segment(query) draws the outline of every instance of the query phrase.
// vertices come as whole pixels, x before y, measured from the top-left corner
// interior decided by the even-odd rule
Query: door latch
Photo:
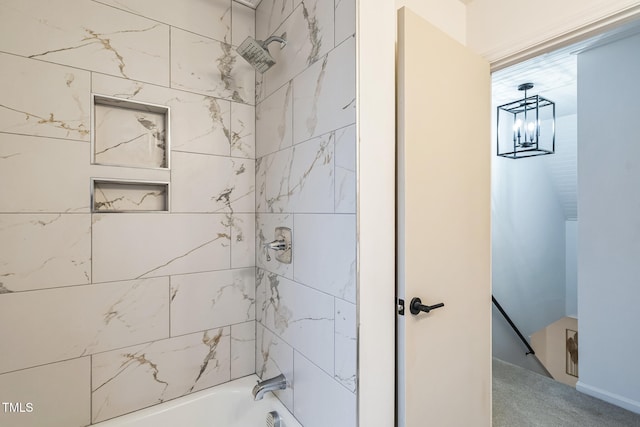
[[[397,310],[398,314],[404,316],[405,310],[405,301],[402,299],[398,299],[397,306]]]

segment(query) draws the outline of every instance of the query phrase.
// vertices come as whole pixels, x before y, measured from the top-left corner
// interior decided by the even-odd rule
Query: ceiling
[[[557,194],[567,220],[577,220],[577,58],[577,53],[589,48],[608,43],[640,32],[640,22],[636,21],[622,26],[606,33],[558,50],[537,57],[496,72],[492,76],[492,103],[494,107],[521,98],[523,93],[517,90],[518,84],[530,82],[535,86],[528,94],[537,94],[556,102],[556,154],[539,158],[544,163]]]

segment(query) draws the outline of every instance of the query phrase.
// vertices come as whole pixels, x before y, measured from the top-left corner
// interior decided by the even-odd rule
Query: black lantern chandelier
[[[524,83],[518,86],[518,91],[524,91],[524,98],[497,107],[497,155],[508,158],[516,159],[551,154],[555,152],[555,103],[539,95],[527,96],[527,91],[534,87],[533,83]]]

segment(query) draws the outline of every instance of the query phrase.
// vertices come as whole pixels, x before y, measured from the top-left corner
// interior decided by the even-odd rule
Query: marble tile
[[[240,45],[247,37],[255,37],[255,10],[233,0],[232,5],[232,44],[236,46]]]
[[[270,212],[296,212],[333,213],[334,209],[334,147],[335,133],[330,133],[297,145],[292,148],[280,151],[261,159],[261,168],[265,169],[266,183],[265,187],[266,209]]]
[[[122,77],[165,85],[169,83],[169,29],[167,25],[91,1],[81,0],[65,0],[63,7],[57,2],[9,0],[0,3],[0,51]],[[26,35],[16,40],[16,34]]]
[[[167,148],[168,136],[166,126],[166,115],[162,113],[132,109],[126,106],[122,107],[102,104],[97,99],[94,108],[94,136],[93,163],[120,166],[154,168],[168,168]]]
[[[255,161],[250,159],[233,158],[187,153],[175,152],[172,161],[172,211],[177,212],[204,212],[251,213],[255,210],[254,179]]]
[[[241,157],[255,159],[255,142],[256,138],[255,121],[255,108],[254,106],[233,102],[231,105],[231,136],[230,138],[231,156],[236,157]]]
[[[168,203],[168,184],[160,184],[128,182],[102,181],[97,180],[93,182],[93,211],[98,212],[121,212],[132,211],[149,212],[156,211],[160,212],[169,210]]]
[[[333,375],[334,369],[334,303],[332,297],[272,273],[266,273],[263,277],[261,287],[265,293],[264,302],[257,309],[263,311],[261,318],[262,324],[280,337],[323,369]]]
[[[92,214],[93,225],[92,238],[93,282],[101,282],[163,276],[230,268],[230,233],[225,214],[141,214],[137,213],[103,214]]]
[[[293,11],[293,0],[262,0],[256,10],[256,37],[262,40],[264,40],[274,33],[274,32]]]
[[[255,214],[233,214],[228,218],[231,229],[231,268],[255,267]]]
[[[289,214],[279,214],[257,213],[256,218],[256,266],[271,272],[289,278],[293,278],[293,266],[296,261],[294,256],[292,264],[285,264],[277,261],[272,251],[269,255],[269,259],[267,259],[267,250],[264,245],[275,240],[274,232],[276,227],[287,227],[291,229],[294,237],[296,232],[293,228],[293,215]]]
[[[228,325],[250,321],[255,319],[255,272],[253,268],[248,269],[228,270],[171,276],[171,336],[182,335]]]
[[[92,356],[92,422],[97,422],[146,407],[150,406],[225,382],[230,381],[230,327],[225,327],[121,349]]]
[[[23,403],[23,407],[27,402],[32,404],[33,411],[29,413],[10,413],[0,410],[0,426],[23,427],[45,426],[54,427],[84,427],[90,423],[90,357],[84,357],[67,361],[0,375],[0,395],[3,402]]]
[[[299,353],[295,351],[294,360],[294,372],[295,382],[294,397],[295,401],[294,416],[306,427],[321,427],[325,426],[340,427],[352,427],[357,425],[357,401],[356,396],[326,374],[320,369]]]
[[[291,82],[283,86],[261,102],[256,107],[256,130],[258,138],[256,146],[256,157],[261,157],[265,155],[270,154],[292,145],[292,119],[293,113],[292,106],[293,86]]]
[[[82,142],[0,133],[0,183],[19,183],[19,185],[0,185],[0,212],[89,212],[89,201],[87,195],[86,166],[89,156],[89,144]]]
[[[322,291],[354,303],[356,296],[356,219],[355,215],[310,215],[296,214],[294,222],[293,247],[293,257],[295,261],[294,280]]]
[[[0,214],[0,287],[0,294],[4,293],[90,283],[91,274],[91,226],[89,214]]]
[[[169,282],[167,278],[141,280],[88,285],[2,295],[0,299],[0,311],[5,319],[31,319],[27,321],[3,322],[0,327],[4,346],[13,350],[3,355],[0,361],[0,372],[4,372],[77,357],[167,337],[169,332]]]
[[[255,104],[255,70],[237,54],[231,44],[214,40],[183,31],[172,27],[171,36],[171,87],[174,88],[249,104]]]
[[[90,137],[90,76],[89,72],[6,54],[0,53],[2,68],[0,72],[0,92],[2,96],[0,103],[0,131],[21,134],[89,141]],[[0,22],[5,22],[4,10],[6,6],[0,4]],[[7,40],[7,36],[0,36],[0,45]],[[5,31],[4,25],[0,25],[0,34]]]
[[[351,37],[337,47],[326,56],[304,71],[294,79],[294,109],[295,113],[293,123],[294,143],[306,140],[312,137],[355,123],[356,115],[355,38]]]
[[[255,209],[256,213],[261,213],[267,212],[266,192],[267,174],[267,167],[270,163],[267,161],[266,157],[256,158],[255,169]]]
[[[135,101],[168,106],[170,110],[171,142],[171,150],[228,156],[230,152],[231,118],[231,106],[229,101],[140,82],[93,73],[92,78],[92,88],[95,93]]]
[[[356,29],[356,0],[335,0],[334,4],[335,8],[335,42],[336,46],[349,37],[354,36]]]
[[[352,125],[335,131],[335,213],[356,213],[356,126]]]
[[[231,379],[237,379],[255,373],[256,321],[251,321],[231,326]]]
[[[275,31],[275,35],[283,36],[287,41],[287,45],[281,49],[278,43],[271,44],[269,48],[276,63],[263,77],[263,83],[266,87],[265,95],[269,95],[292,79],[309,66],[319,60],[334,48],[334,6],[331,1],[323,0],[306,0],[296,5],[291,15]],[[355,63],[355,55],[350,59]]]
[[[334,378],[349,390],[355,393],[357,384],[356,380],[357,370],[357,330],[356,305],[337,298],[335,300],[335,373]]]
[[[288,387],[284,390],[274,392],[282,403],[293,413],[293,392],[294,378],[293,374],[294,370],[293,364],[294,360],[293,352],[293,348],[258,322],[256,328],[256,345],[255,349],[256,365],[255,369],[258,376],[263,380],[284,374],[288,382]]]
[[[221,41],[230,41],[231,19],[231,0],[201,1],[193,0],[181,2],[159,2],[155,0],[94,0],[108,5],[170,25],[185,30]]]

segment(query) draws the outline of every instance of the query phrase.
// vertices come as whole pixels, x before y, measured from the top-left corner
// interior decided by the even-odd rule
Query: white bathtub
[[[277,411],[280,416],[282,427],[302,427],[275,396],[271,393],[266,393],[261,401],[254,401],[250,392],[258,379],[255,375],[246,377],[154,406],[96,424],[96,427],[265,427],[267,412]]]

